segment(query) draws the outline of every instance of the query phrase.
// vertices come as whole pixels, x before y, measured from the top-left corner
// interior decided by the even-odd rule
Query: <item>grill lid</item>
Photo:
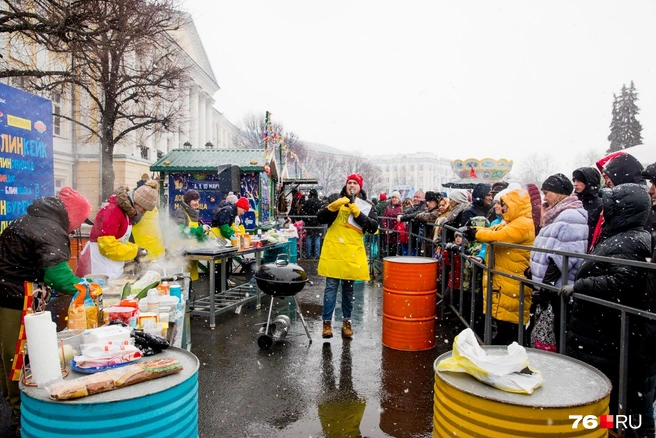
[[[279,254],[275,262],[261,265],[257,272],[255,274],[255,279],[266,281],[272,283],[281,283],[288,284],[303,283],[307,282],[307,276],[304,270],[298,265],[289,262],[289,255],[285,254]]]

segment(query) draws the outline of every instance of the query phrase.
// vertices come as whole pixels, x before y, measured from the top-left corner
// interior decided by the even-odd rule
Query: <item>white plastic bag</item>
[[[437,367],[438,371],[465,372],[482,382],[507,392],[532,394],[534,390],[542,385],[543,381],[541,373],[529,368],[528,358],[525,348],[514,342],[507,347],[508,355],[488,355],[480,346],[472,330],[468,328],[462,331],[454,340],[452,357],[440,362]]]

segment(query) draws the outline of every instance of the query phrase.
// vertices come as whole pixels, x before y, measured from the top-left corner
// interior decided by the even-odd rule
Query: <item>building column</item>
[[[208,94],[206,102],[206,128],[205,132],[206,142],[209,141],[213,143],[218,148],[217,139],[213,138],[213,120],[212,113],[213,115],[212,108],[214,100]]]
[[[198,130],[198,100],[199,102],[198,88],[196,85],[192,85],[190,91],[189,108],[190,106],[190,116],[189,141],[195,148],[199,147]]]
[[[179,132],[178,141],[173,148],[182,148],[184,142],[190,141],[190,95],[191,91],[189,87],[185,87],[183,92],[182,99],[181,120]]]
[[[199,121],[198,128],[198,148],[204,148],[207,141],[205,133],[207,121],[205,108],[206,104],[206,99],[207,95],[203,92],[200,92],[198,102],[198,117]]]

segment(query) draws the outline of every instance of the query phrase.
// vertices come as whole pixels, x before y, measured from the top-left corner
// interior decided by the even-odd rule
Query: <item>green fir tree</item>
[[[607,152],[613,152],[625,149],[637,145],[642,144],[642,126],[636,117],[639,112],[639,108],[636,103],[638,96],[633,81],[631,81],[629,89],[623,84],[620,96],[614,95],[612,114],[612,120],[610,126],[611,131],[608,137],[610,146]]]

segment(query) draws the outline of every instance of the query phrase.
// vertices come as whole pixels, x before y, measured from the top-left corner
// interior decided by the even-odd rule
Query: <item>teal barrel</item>
[[[297,263],[297,249],[298,239],[296,238],[290,238],[289,241],[289,249],[290,263]]]
[[[198,375],[199,363],[197,357],[185,350],[171,347],[159,355],[142,358],[141,360],[153,360],[159,357],[174,357],[183,365],[183,372],[140,383],[116,390],[68,401],[58,401],[50,399],[47,392],[43,389],[21,385],[22,436],[38,438],[51,437],[83,437],[87,438],[114,437],[198,437]],[[83,376],[70,370],[67,380]]]

